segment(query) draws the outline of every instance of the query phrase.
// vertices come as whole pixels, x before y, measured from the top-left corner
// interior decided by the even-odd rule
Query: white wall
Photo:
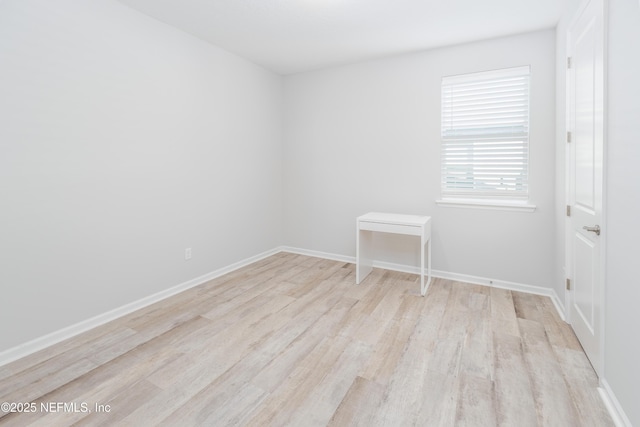
[[[233,55],[147,17],[113,0],[4,0],[0,2],[0,290],[0,352],[17,345],[280,245],[282,212],[281,139],[281,78]],[[193,248],[193,260],[184,261],[184,248]]]
[[[607,216],[606,229],[608,234],[607,247],[607,265],[605,313],[605,378],[633,425],[640,426],[640,408],[638,401],[640,394],[640,341],[638,337],[637,327],[640,323],[640,312],[637,305],[640,300],[639,276],[637,271],[640,239],[640,181],[636,175],[640,154],[640,52],[637,46],[640,36],[640,3],[636,0],[609,0],[608,63],[608,137],[606,141],[606,180],[607,197],[606,212]]]
[[[550,30],[445,48],[285,77],[285,149],[284,153],[285,245],[349,256],[355,255],[355,217],[369,211],[385,211],[431,215],[433,219],[433,267],[438,270],[551,288],[554,276],[555,81],[555,33]],[[536,213],[528,213],[442,207],[435,205],[440,189],[440,84],[443,76],[517,66],[531,64],[532,75],[531,128],[531,202],[538,206]],[[409,265],[419,265],[415,242],[409,238],[377,235],[380,244],[377,259]]]

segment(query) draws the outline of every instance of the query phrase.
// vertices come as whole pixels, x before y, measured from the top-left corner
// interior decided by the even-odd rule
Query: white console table
[[[421,282],[421,295],[424,296],[431,281],[431,217],[423,216],[370,212],[357,218],[356,279],[356,284],[361,283],[372,270],[372,232],[381,232],[408,235],[419,236],[421,241],[420,249],[421,253],[421,264],[420,268]],[[425,284],[425,245],[428,246],[427,254],[428,258],[427,264],[428,274],[428,279]]]

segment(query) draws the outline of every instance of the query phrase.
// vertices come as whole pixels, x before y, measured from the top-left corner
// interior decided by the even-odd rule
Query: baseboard
[[[600,396],[604,403],[604,404],[612,418],[616,427],[633,427],[630,421],[606,380],[602,378],[600,381],[601,385],[598,389]]]
[[[568,320],[567,319],[564,306],[561,301],[558,295],[553,288],[551,291],[552,295],[550,296],[551,300],[555,307],[558,313],[562,320],[566,322]]]
[[[551,288],[547,288],[536,286],[470,275],[448,272],[437,270],[432,270],[433,277],[462,282],[510,290],[551,297],[550,298],[560,317],[564,320],[565,316],[563,307],[556,292]],[[280,248],[282,251],[343,262],[356,263],[356,258],[352,256],[347,256],[312,250],[284,246]],[[420,267],[379,261],[373,261],[373,267],[389,270],[414,274],[420,274]]]
[[[308,256],[343,262],[355,264],[355,257],[347,256],[324,252],[304,249],[286,246],[281,246],[278,251]]]
[[[144,298],[46,335],[7,350],[0,352],[0,366],[4,365],[53,345],[96,327],[201,284],[280,252],[286,252],[332,260],[341,262],[356,263],[355,257],[285,246],[280,246],[216,270]],[[560,316],[564,319],[564,313],[556,293],[553,289],[462,274],[433,270],[433,277],[535,294],[546,296],[550,297]],[[376,261],[372,265],[377,268],[414,274],[419,274],[419,267],[393,263]]]
[[[282,249],[278,247],[213,271],[154,294],[124,305],[112,310],[51,333],[7,350],[0,352],[0,366],[4,365],[53,345],[108,322],[160,301],[184,291],[221,276],[282,251]]]
[[[355,257],[341,255],[318,251],[285,246],[280,246],[221,268],[177,285],[168,289],[127,304],[115,309],[4,351],[0,353],[0,366],[4,365],[58,343],[157,302],[258,261],[281,252],[285,252],[327,259],[342,262],[355,263]],[[476,276],[433,270],[433,276],[439,278],[541,295],[550,297],[560,316],[564,319],[564,311],[557,294],[553,289],[505,281],[484,278]],[[601,379],[601,386],[597,389],[614,422],[617,427],[631,427],[632,425],[610,387],[605,379]],[[414,274],[419,274],[421,268],[413,266],[384,262],[374,262],[373,267]]]
[[[434,277],[474,284],[520,292],[538,295],[545,296],[550,298],[558,314],[564,322],[565,319],[565,312],[557,294],[554,289],[508,281],[485,278],[477,276],[453,273],[434,270],[433,273]],[[419,267],[415,270],[419,273]]]
[[[221,268],[214,271],[182,283],[170,288],[86,320],[38,338],[10,349],[0,352],[0,367],[94,328],[189,289],[263,259],[281,252],[285,252],[327,259],[342,262],[355,263],[355,257],[341,255],[318,251],[285,246],[280,246]],[[546,296],[550,297],[560,316],[564,319],[564,311],[557,295],[553,289],[468,275],[432,270],[434,277]],[[632,425],[606,380],[601,379],[601,386],[597,389],[616,426],[621,427],[631,427]],[[419,274],[421,268],[413,266],[384,262],[374,262],[373,267],[414,274]]]

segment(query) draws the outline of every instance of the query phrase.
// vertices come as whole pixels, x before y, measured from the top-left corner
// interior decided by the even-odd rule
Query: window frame
[[[440,187],[441,199],[437,201],[439,205],[533,211],[536,207],[528,203],[529,198],[531,89],[531,66],[522,66],[443,77],[441,83],[441,130]]]

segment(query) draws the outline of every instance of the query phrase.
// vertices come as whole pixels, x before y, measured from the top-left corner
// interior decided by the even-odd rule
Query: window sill
[[[447,207],[463,208],[482,209],[509,211],[528,212],[530,213],[536,211],[536,206],[523,201],[484,200],[472,199],[440,199],[435,201],[437,205]]]

